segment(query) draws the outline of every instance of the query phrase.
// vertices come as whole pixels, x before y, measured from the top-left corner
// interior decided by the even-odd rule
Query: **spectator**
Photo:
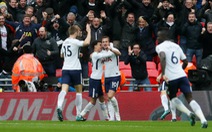
[[[55,15],[55,18],[50,21],[48,21],[46,25],[47,31],[49,31],[51,33],[51,37],[55,39],[56,40],[59,51],[60,51],[63,41],[68,37],[67,29],[68,31],[69,26],[65,21],[64,19],[60,18],[60,16],[59,15]],[[63,62],[63,58],[60,57],[60,53],[58,51],[58,54],[56,58],[55,57],[57,64],[56,62],[56,67],[57,69],[61,69],[62,67]]]
[[[29,41],[32,44],[34,40],[37,36],[37,30],[43,25],[41,24],[37,24],[31,23],[31,16],[27,14],[25,14],[23,20],[23,22],[18,22],[20,23],[10,21],[6,21],[6,23],[10,25],[14,28],[16,32],[15,35],[15,39],[20,39],[23,34],[27,35],[26,36],[26,37],[20,44],[20,46],[24,46],[22,45]],[[46,16],[46,13],[43,13],[43,15],[46,19],[47,14]]]
[[[138,19],[138,28],[136,32],[136,40],[139,44],[145,54],[147,58],[147,61],[153,61],[153,57],[156,55],[155,48],[155,42],[154,42],[152,37],[153,31],[152,25],[149,25],[145,17],[140,16]]]
[[[42,80],[44,76],[43,71],[44,73],[43,68],[40,62],[33,56],[32,51],[32,47],[28,43],[23,46],[23,48],[24,54],[20,57],[18,59],[15,63],[13,67],[12,74],[12,82],[13,88],[16,92],[20,92],[20,87],[18,85],[21,80],[33,82],[33,81],[38,82],[38,80]]]
[[[203,31],[200,36],[200,40],[198,40],[202,43],[203,47],[203,54],[202,59],[203,59],[209,56],[210,55],[212,55],[212,38],[211,40],[212,36],[212,22],[208,22],[206,27],[206,31],[204,28]]]
[[[76,0],[45,0],[48,1],[48,6],[52,8],[53,8],[55,14],[57,14],[61,16],[61,18],[65,16],[67,14],[68,14],[70,7],[75,4]]]
[[[198,15],[200,16],[198,17],[205,19],[205,23],[210,22],[212,22],[212,0],[208,0],[201,8],[199,11]]]
[[[55,58],[58,54],[59,52],[57,44],[55,40],[56,39],[51,38],[47,31],[45,27],[41,27],[39,30],[39,37],[36,38],[32,45],[34,52],[35,55],[41,63],[46,73],[49,77],[52,76],[56,76],[56,69]]]
[[[141,51],[140,45],[137,43],[136,43],[131,47],[133,48],[132,50],[130,45],[129,47],[128,50],[128,55],[125,61],[125,65],[129,64],[129,62],[131,67],[132,73],[132,77],[135,78],[135,83],[137,86],[137,87],[134,88],[135,91],[140,91],[140,89],[139,89],[138,85],[145,84],[149,85],[150,83],[148,76],[148,74],[146,64],[146,56],[143,51]],[[151,91],[153,90],[149,87],[143,89],[146,91]]]
[[[173,5],[171,4],[169,0],[162,0],[162,4],[159,4],[157,8],[155,10],[152,17],[150,19],[153,24],[154,28],[154,34],[157,35],[158,25],[161,21],[165,20],[165,16],[166,17],[168,13],[175,13],[175,9]]]
[[[202,27],[201,23],[197,21],[195,13],[191,12],[190,14],[189,12],[188,18],[188,22],[186,23],[185,24],[182,30],[182,34],[186,37],[187,42],[186,43],[187,50],[186,51],[186,56],[188,60],[188,62],[192,62],[193,56],[194,55],[196,56],[196,60],[197,68],[200,64],[200,62],[202,58],[202,45],[198,40],[199,37],[202,31]]]
[[[48,12],[46,11],[46,7],[43,1],[44,0],[37,0],[30,6],[34,7],[34,15],[36,16],[38,24],[39,23],[41,23],[44,18],[43,19],[42,12],[45,12],[43,11],[47,12],[48,15]]]
[[[78,8],[74,5],[70,7],[70,9],[69,13],[73,13],[75,16],[75,20],[78,21],[79,21],[83,18],[79,15],[78,10]]]
[[[25,13],[26,7],[27,9],[26,0],[20,0],[18,4],[17,11],[17,16],[16,14],[17,18],[17,21],[20,22],[23,20],[23,17]]]
[[[63,20],[58,14],[54,16],[54,18],[47,22],[46,27],[48,32],[49,31],[51,33],[51,37],[52,37],[57,41],[58,45],[58,46],[62,44],[62,43],[58,41],[62,41],[65,40],[68,36],[67,29],[68,31],[69,25],[64,21],[66,20]]]
[[[13,41],[14,31],[12,31],[12,28],[6,24],[5,23],[5,18],[3,14],[0,14],[0,36],[1,34],[0,39],[0,73],[2,70],[2,64],[7,62],[8,60],[9,62],[8,54],[9,53],[7,53],[10,47],[11,47],[12,39]]]
[[[122,28],[121,40],[120,49],[121,54],[120,58],[120,61],[124,61],[127,56],[128,52],[128,47],[133,45],[132,44],[134,43],[135,39],[135,34],[137,27],[135,22],[135,18],[134,13],[130,12],[127,15],[127,16],[126,20],[123,20],[123,16],[121,20]]]
[[[9,12],[12,16],[15,22],[17,19],[16,15],[17,13],[17,0],[9,0],[8,5],[7,3],[8,10],[8,14]]]
[[[15,62],[23,53],[23,47],[20,46],[21,41],[26,37],[24,33],[20,39],[15,39],[13,40],[11,45],[12,45],[5,53],[3,52],[7,57],[7,60],[3,63],[2,70],[3,68],[2,73],[4,73],[4,75],[11,75],[12,73],[12,68]]]
[[[182,28],[185,23],[188,22],[188,14],[191,12],[196,13],[196,9],[194,5],[193,4],[192,0],[185,0],[184,5],[180,6],[176,6],[177,12],[180,12],[176,15],[178,15],[177,17],[179,24],[180,28]],[[186,45],[186,41],[187,41],[185,36],[182,34],[180,34],[180,46],[185,54],[187,49]],[[180,5],[182,4],[177,4]]]
[[[23,18],[25,14],[29,15],[31,18],[31,23],[33,23],[37,24],[38,22],[37,17],[34,16],[34,7],[30,6],[27,6],[24,12],[22,12],[16,15],[20,16],[18,17],[18,21],[21,22],[23,21]],[[23,13],[23,14],[22,15],[22,13]]]
[[[103,3],[102,2],[104,1],[96,0],[85,0],[81,3],[83,8],[82,8],[84,12],[83,12],[82,16],[85,16],[88,11],[92,10],[93,11],[95,16],[98,17],[100,17],[100,12],[102,9]]]
[[[178,43],[178,36],[180,33],[179,25],[178,25],[176,21],[175,16],[173,13],[169,13],[165,18],[166,19],[162,21],[158,24],[158,28],[160,28],[165,27],[169,29],[169,31],[170,39],[174,41],[176,43]]]
[[[13,21],[14,20],[11,14],[9,13],[8,12],[7,6],[5,2],[1,2],[0,5],[0,12],[4,15],[5,19]]]
[[[135,12],[136,20],[141,16],[146,17],[144,18],[148,18],[147,19],[148,24],[150,22],[149,18],[151,18],[154,12],[154,9],[152,5],[151,4],[151,0],[139,0],[141,1],[135,0],[129,0],[129,1],[132,5],[133,9]]]
[[[71,26],[75,25],[76,23],[77,25],[76,15],[74,13],[70,12],[69,12],[66,17],[66,21],[68,25],[69,24]]]
[[[131,5],[128,1],[125,0],[121,2],[121,0],[114,1],[108,0],[109,1],[105,1],[105,11],[107,15],[110,19],[111,20],[112,28],[110,31],[111,32],[113,32],[107,35],[111,38],[112,43],[113,41],[113,46],[118,49],[120,49],[120,45],[121,35],[119,34],[122,34],[122,28],[121,21],[118,19],[121,19],[124,15],[125,17],[126,12],[133,7]]]

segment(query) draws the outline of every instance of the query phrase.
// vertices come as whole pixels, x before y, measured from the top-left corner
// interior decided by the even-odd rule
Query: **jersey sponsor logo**
[[[24,32],[25,36],[28,37],[32,37],[32,32]]]
[[[108,58],[103,58],[101,62],[102,64],[106,62],[112,62],[112,61],[111,57],[106,57]]]

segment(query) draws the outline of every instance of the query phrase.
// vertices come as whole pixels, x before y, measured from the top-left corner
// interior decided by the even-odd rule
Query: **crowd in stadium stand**
[[[23,55],[22,46],[26,43],[30,43],[33,48],[33,52],[35,56],[41,63],[48,76],[56,76],[56,69],[61,69],[63,64],[63,59],[59,57],[62,42],[69,36],[68,32],[68,28],[73,25],[78,25],[82,31],[82,35],[81,40],[85,39],[86,33],[85,28],[88,22],[91,26],[91,43],[96,40],[100,40],[104,36],[109,36],[113,45],[121,51],[120,62],[125,60],[128,55],[128,47],[136,43],[140,45],[142,51],[146,54],[147,60],[153,62],[157,65],[158,63],[157,55],[155,51],[155,47],[157,44],[157,31],[161,28],[168,28],[173,41],[180,45],[187,57],[189,62],[193,62],[197,67],[200,63],[201,59],[205,58],[212,53],[212,0],[0,0],[0,35],[0,66],[1,78],[3,78],[11,75],[13,65],[19,56]],[[89,46],[81,49],[80,53],[80,57],[84,78],[89,77],[89,54],[93,51]],[[150,66],[146,66],[148,71]],[[147,72],[151,75],[151,70]],[[44,26],[46,28],[40,28]],[[49,52],[43,52],[47,50]]]

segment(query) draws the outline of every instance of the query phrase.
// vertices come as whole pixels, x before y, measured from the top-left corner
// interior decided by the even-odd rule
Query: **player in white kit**
[[[64,57],[64,63],[62,69],[62,89],[58,96],[57,109],[58,119],[61,121],[63,121],[62,109],[64,109],[62,107],[64,100],[69,88],[70,83],[73,84],[76,90],[76,97],[75,102],[77,115],[79,115],[81,111],[82,107],[82,74],[81,65],[79,59],[79,53],[80,47],[89,45],[90,44],[91,36],[91,32],[90,25],[87,24],[86,26],[87,36],[84,41],[79,41],[81,40],[76,39],[79,35],[80,37],[81,32],[80,28],[76,25],[72,26],[69,28],[69,32],[70,36],[63,42],[61,50],[61,57]]]
[[[189,83],[188,79],[183,69],[185,69],[188,63],[187,59],[182,50],[177,44],[169,40],[169,38],[168,29],[158,30],[158,35],[157,39],[159,44],[156,48],[156,52],[158,53],[160,60],[162,71],[162,78],[166,81],[170,88],[171,89],[168,89],[169,93],[169,97],[171,101],[172,105],[182,112],[186,113],[190,118],[190,122],[191,126],[195,126],[195,115],[199,117],[200,120],[202,125],[200,126],[203,128],[207,128],[208,126],[207,121],[199,105],[192,97],[192,90]],[[182,102],[182,101],[177,98],[177,94],[179,88],[184,95],[191,108],[194,112],[195,113],[192,112],[187,108],[185,106]],[[181,59],[183,63],[183,65],[182,66],[179,62]]]
[[[103,113],[105,120],[109,120],[107,108],[105,104],[105,100],[104,99],[102,87],[101,80],[103,71],[103,67],[102,58],[109,57],[113,55],[113,52],[109,51],[109,52],[103,54],[102,52],[101,41],[94,41],[91,45],[92,49],[94,49],[94,51],[90,56],[92,63],[92,71],[89,82],[89,92],[90,102],[88,103],[80,114],[76,119],[78,121],[86,121],[85,116],[92,108],[96,103],[96,100],[99,99],[99,101],[100,107]],[[111,48],[109,47],[108,47],[109,49]]]
[[[119,50],[115,48],[114,48],[110,42],[110,40],[108,36],[103,36],[102,41],[102,46],[103,48],[102,53],[106,53],[105,54],[111,50],[113,53],[114,54],[110,57],[107,57],[103,59],[103,62],[105,66],[104,79],[105,77],[105,90],[107,94],[109,100],[108,101],[109,105],[111,103],[114,109],[115,113],[116,120],[119,121],[121,120],[120,116],[118,103],[116,97],[115,99],[115,94],[120,84],[120,77],[119,64],[119,60],[118,56],[122,55],[121,54]],[[107,48],[109,47],[112,47],[111,49]],[[112,46],[109,46],[110,45]]]

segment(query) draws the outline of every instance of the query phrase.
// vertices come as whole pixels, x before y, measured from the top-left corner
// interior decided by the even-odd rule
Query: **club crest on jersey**
[[[111,61],[112,63],[112,59],[109,57],[105,57],[107,58],[103,58],[101,62],[102,63],[106,62],[110,62]]]

